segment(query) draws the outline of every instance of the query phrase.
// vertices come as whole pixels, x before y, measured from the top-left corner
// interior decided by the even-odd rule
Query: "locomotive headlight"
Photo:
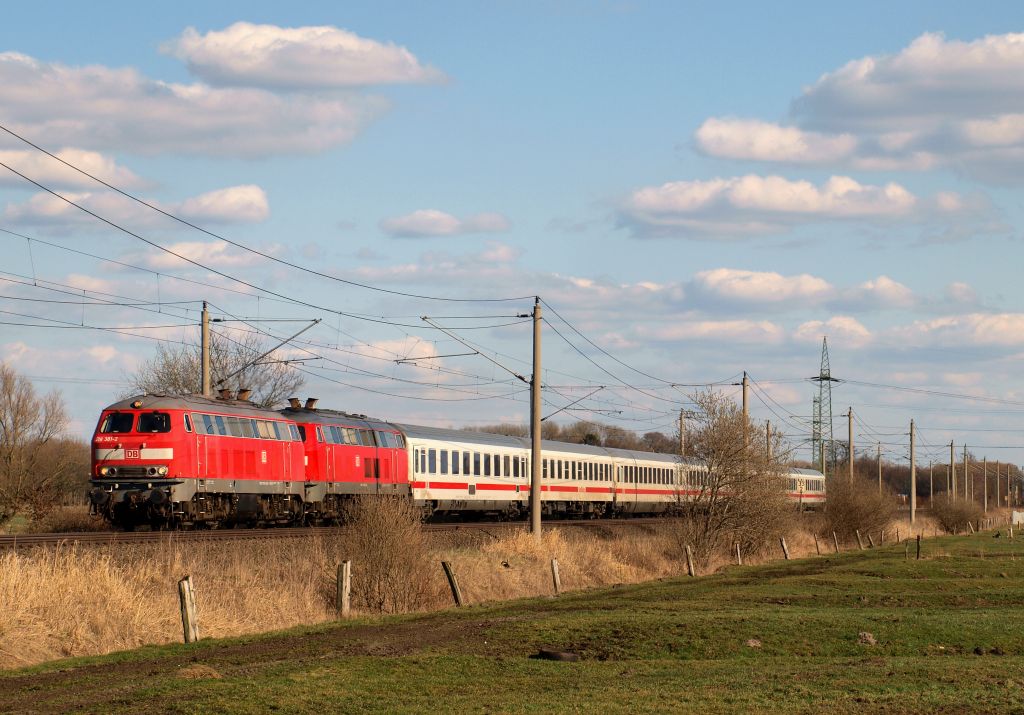
[[[107,476],[115,476],[117,473],[117,468],[115,467],[108,467],[106,473]]]
[[[156,468],[154,467],[149,467],[147,470],[147,474],[151,476],[156,474],[157,472]]]
[[[157,472],[160,476],[166,476],[168,473],[168,468],[165,466],[162,466],[158,467]]]
[[[101,467],[98,473],[102,476],[106,476],[111,473],[111,469],[107,467]]]

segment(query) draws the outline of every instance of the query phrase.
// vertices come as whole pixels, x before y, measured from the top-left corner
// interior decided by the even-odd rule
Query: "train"
[[[287,407],[277,410],[253,405],[242,392],[215,397],[144,394],[117,401],[102,410],[93,436],[89,499],[91,512],[122,528],[216,528],[232,526],[311,525],[339,522],[352,499],[365,495],[392,495],[412,499],[428,518],[522,518],[528,513],[531,477],[531,444],[528,438],[399,423],[318,407],[316,398],[290,399]],[[674,455],[543,440],[542,445],[541,507],[545,517],[584,518],[663,514],[700,493],[708,471],[699,461]],[[803,508],[821,507],[826,501],[825,479],[820,472],[790,467],[782,485],[788,499]]]

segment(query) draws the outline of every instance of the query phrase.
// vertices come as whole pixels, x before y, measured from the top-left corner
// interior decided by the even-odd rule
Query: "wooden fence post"
[[[197,620],[194,590],[190,575],[185,575],[178,583],[180,608],[185,644],[197,642],[200,638]]]
[[[454,601],[457,607],[462,607],[464,603],[460,588],[455,574],[449,561],[442,561],[441,563],[451,589]]]
[[[339,618],[348,618],[350,614],[351,576],[351,561],[345,559],[338,567],[336,581],[336,608]]]
[[[835,552],[836,554],[840,553],[840,549],[838,539],[835,531],[832,532],[833,537]]]
[[[969,528],[970,533],[972,534],[976,533],[972,522],[968,521],[967,523]]]
[[[561,588],[559,566],[557,559],[553,558],[551,560],[551,570],[553,582],[554,592],[556,596],[560,595]]]
[[[921,535],[918,533],[916,541],[916,559],[920,561],[921,555]]]
[[[860,550],[864,550],[864,546],[861,535],[859,530],[855,530],[858,543],[859,547]]]
[[[880,540],[879,544],[880,546],[884,546],[884,530],[883,528],[880,532]]]
[[[735,542],[735,552],[738,566],[742,566],[743,565],[741,553],[741,546],[739,542]]]
[[[905,560],[909,560],[909,541],[908,539],[905,543]]]
[[[780,541],[784,556],[785,560],[790,560],[790,554],[784,537],[780,537]]]
[[[814,541],[817,555],[821,556],[821,552],[818,538],[816,534],[813,534]]]
[[[874,548],[875,546],[873,539],[870,533],[867,534],[869,544],[869,548]]]
[[[686,544],[685,549],[688,575],[691,577],[695,577],[695,572],[692,555],[692,551],[690,545]]]

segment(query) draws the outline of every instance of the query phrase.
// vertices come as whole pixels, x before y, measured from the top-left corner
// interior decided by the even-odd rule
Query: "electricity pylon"
[[[831,402],[831,383],[839,381],[831,376],[830,371],[827,342],[827,336],[824,335],[819,375],[810,379],[819,383],[819,393],[816,399],[814,421],[812,428],[812,435],[815,440],[814,453],[816,466],[820,466],[826,462],[833,468],[829,471],[834,471],[835,457]]]

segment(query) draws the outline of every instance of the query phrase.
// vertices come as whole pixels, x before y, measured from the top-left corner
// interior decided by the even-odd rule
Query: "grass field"
[[[1021,712],[1024,705],[1024,541],[981,535],[927,540],[922,561],[905,560],[903,546],[749,567],[730,567],[712,577],[664,581],[422,615],[356,621],[287,631],[265,636],[150,648],[90,659],[67,660],[0,675],[0,711],[21,712],[471,712],[922,712]],[[578,653],[581,661],[568,663],[530,659],[542,646]]]

